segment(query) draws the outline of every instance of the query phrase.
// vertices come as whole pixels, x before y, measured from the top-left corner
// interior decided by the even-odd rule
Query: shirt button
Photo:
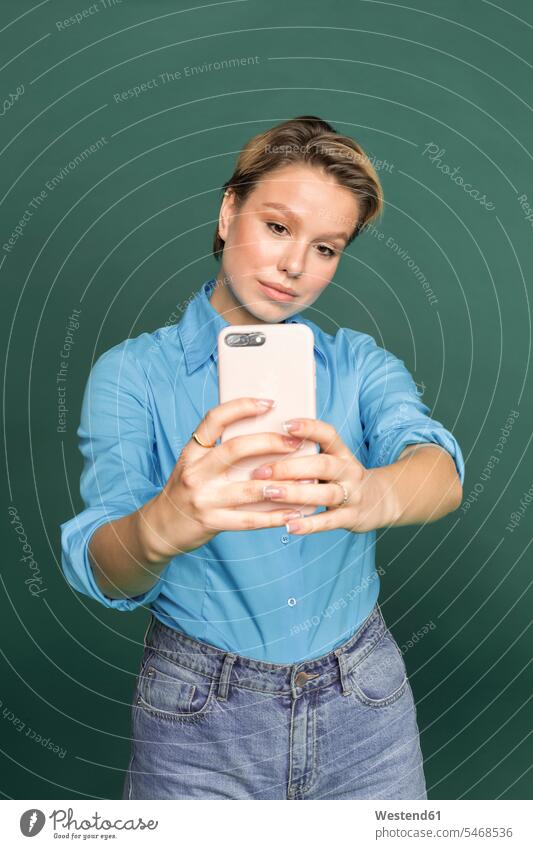
[[[289,606],[294,606],[296,603],[296,599],[292,597],[290,598],[289,598],[287,603],[288,603]]]
[[[282,543],[284,543],[285,544],[289,542],[289,537],[287,534],[283,534],[280,539],[281,539]]]

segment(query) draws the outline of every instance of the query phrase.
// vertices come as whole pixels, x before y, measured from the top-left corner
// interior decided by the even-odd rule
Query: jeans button
[[[307,673],[301,670],[295,677],[295,685],[298,687],[304,687],[308,680],[313,678],[318,677],[318,673],[316,674]]]

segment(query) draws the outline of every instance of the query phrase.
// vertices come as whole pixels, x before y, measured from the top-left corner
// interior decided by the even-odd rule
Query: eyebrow
[[[301,220],[299,216],[292,210],[283,203],[273,202],[265,202],[261,205],[264,207],[269,207],[277,209],[284,212],[289,216],[297,220]],[[349,236],[344,232],[338,232],[336,233],[331,233],[323,234],[318,238],[344,238],[345,241],[348,241]]]

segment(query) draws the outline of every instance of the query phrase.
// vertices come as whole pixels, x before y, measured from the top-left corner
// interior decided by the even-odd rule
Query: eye
[[[285,230],[288,230],[285,226],[280,224],[276,222],[266,222],[268,227],[270,228],[275,227],[280,227]],[[270,232],[275,232],[276,235],[282,235],[278,232],[270,230],[272,231]]]
[[[323,244],[316,247],[320,248],[324,248],[328,253],[323,253],[319,251],[320,255],[326,258],[331,258],[339,254],[339,252],[332,249],[328,246]],[[271,232],[273,232],[277,235],[284,235],[270,228],[279,227],[288,232],[286,227],[276,222],[266,222],[267,227],[271,229]]]
[[[326,245],[320,245],[317,247],[321,248],[319,247],[325,248],[328,253],[326,253],[320,254],[326,258],[330,258],[337,255],[339,251],[336,251],[330,248]]]

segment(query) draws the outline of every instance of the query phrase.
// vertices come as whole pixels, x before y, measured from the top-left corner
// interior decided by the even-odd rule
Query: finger
[[[262,401],[266,401],[270,399],[258,399],[251,397],[243,397],[222,403],[210,409],[206,415],[199,424],[195,431],[200,440],[208,446],[212,445],[221,437],[224,430],[228,425],[243,418],[261,414],[272,408],[272,404],[258,403]],[[192,436],[187,445],[188,453],[192,453],[192,459],[204,456],[207,449],[199,445]]]
[[[288,479],[310,479],[335,480],[347,464],[338,458],[325,454],[316,454],[302,457],[298,457],[276,460],[252,470],[251,479],[274,480],[282,481]],[[270,468],[272,473],[262,472]]]
[[[285,482],[274,481],[270,484],[265,484],[263,488],[262,497],[274,503],[281,501],[305,506],[311,505],[335,508],[344,503],[344,493],[341,487],[336,483],[312,484],[305,487]]]
[[[339,507],[334,510],[327,512],[326,511],[301,518],[289,520],[288,531],[290,534],[301,535],[311,534],[319,532],[347,527],[347,517],[351,514],[348,508]]]
[[[342,458],[352,458],[353,455],[333,426],[327,422],[319,419],[309,418],[304,417],[290,420],[294,425],[298,425],[298,427],[289,431],[292,435],[311,440],[319,444],[322,452]]]
[[[270,483],[262,480],[251,480],[242,482],[233,482],[219,488],[211,495],[207,495],[208,502],[202,505],[204,510],[211,510],[215,508],[234,508],[241,505],[250,505],[270,499],[264,493],[264,488]],[[295,491],[299,493],[298,503],[304,503],[306,494],[301,492],[311,489],[310,485],[300,486],[299,481],[291,481]],[[293,501],[286,498],[281,498],[277,501]],[[216,504],[211,503],[211,499],[215,500]],[[285,482],[278,484],[285,486]],[[271,483],[277,486],[278,482]],[[275,509],[274,503],[271,509]]]
[[[277,455],[295,451],[300,445],[302,440],[288,435],[275,432],[258,432],[260,433],[245,434],[230,439],[212,449],[207,456],[203,465],[202,474],[213,476],[225,472],[229,466],[237,464],[240,460],[250,457],[257,457],[259,463],[262,456]]]
[[[211,522],[206,522],[206,527],[218,530],[251,530],[284,526],[298,511],[290,510],[255,511],[239,510],[231,509],[233,510],[221,510],[213,512]]]

